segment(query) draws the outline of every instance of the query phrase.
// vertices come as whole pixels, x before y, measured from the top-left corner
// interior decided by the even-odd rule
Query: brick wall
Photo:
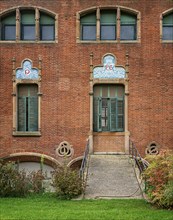
[[[52,11],[58,14],[58,43],[0,43],[0,157],[1,157],[17,152],[34,152],[43,153],[55,157],[55,146],[64,140],[69,142],[74,147],[74,158],[82,155],[84,150],[89,131],[90,116],[89,99],[90,53],[93,52],[93,65],[99,65],[104,54],[109,53],[114,54],[117,58],[118,65],[125,65],[126,61],[125,55],[128,50],[129,56],[129,104],[128,115],[129,131],[141,154],[144,155],[145,148],[151,141],[155,141],[159,143],[162,149],[173,149],[173,47],[173,43],[160,43],[160,17],[161,13],[173,7],[172,1],[166,0],[145,1],[141,0],[119,0],[115,1],[109,0],[94,0],[90,1],[72,0],[28,1],[14,0],[12,1],[0,1],[0,10],[3,11],[21,5],[32,5],[42,7]],[[86,44],[76,43],[76,12],[98,5],[119,5],[132,8],[141,12],[141,43],[104,43],[100,44],[92,43]],[[41,137],[16,137],[12,136],[13,124],[13,112],[12,93],[13,89],[12,80],[12,58],[16,57],[16,67],[20,67],[23,59],[28,58],[32,60],[34,67],[38,67],[38,59],[39,55],[42,59],[42,75],[41,90],[43,94],[41,104]]]
[[[121,133],[116,134],[118,135],[112,134],[108,132],[109,133],[101,134],[95,134],[94,137],[94,152],[101,152],[112,153],[117,152],[115,153],[120,153],[124,152],[124,147],[125,143],[124,134],[122,136]]]

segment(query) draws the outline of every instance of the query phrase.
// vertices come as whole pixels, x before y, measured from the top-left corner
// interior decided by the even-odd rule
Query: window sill
[[[89,41],[77,40],[77,44],[78,43],[86,44],[84,43],[89,44],[89,43],[92,44],[99,44],[97,43],[101,44],[110,43],[115,43],[126,44],[126,43],[130,44],[134,43],[137,44],[135,43],[140,43],[140,40],[101,40]]]
[[[58,43],[58,41],[53,40],[55,41],[28,41],[20,40],[18,41],[14,40],[14,41],[0,40],[0,43],[5,43],[5,44],[9,43],[13,44],[11,43],[18,43],[16,44],[22,43],[26,44],[25,43],[27,44],[30,43],[34,44],[32,43],[36,43],[37,45],[37,43],[42,44],[44,43],[49,44],[50,43],[51,44]]]
[[[41,132],[37,131],[33,132],[23,132],[15,131],[14,133],[13,131],[13,136],[32,136],[30,137],[34,136],[32,137],[37,136],[37,137],[41,136]]]
[[[165,43],[167,44],[168,43],[173,43],[173,40],[163,40],[160,42]]]
[[[124,131],[122,132],[116,131],[118,132],[112,132],[106,131],[108,132],[101,131],[103,132],[93,132],[93,135],[96,136],[125,136],[125,132]]]

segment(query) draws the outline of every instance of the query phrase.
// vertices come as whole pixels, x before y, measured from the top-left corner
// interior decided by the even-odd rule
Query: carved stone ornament
[[[155,155],[159,154],[159,145],[154,141],[150,143],[146,148],[145,153],[148,155]]]
[[[56,154],[61,157],[68,157],[72,156],[74,149],[73,151],[72,145],[71,145],[66,141],[64,141],[60,143],[56,149]]]

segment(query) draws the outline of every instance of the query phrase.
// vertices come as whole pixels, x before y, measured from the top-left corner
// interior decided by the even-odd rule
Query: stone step
[[[115,197],[126,198],[130,197],[137,198],[141,198],[142,196],[138,181],[135,174],[133,166],[131,161],[127,155],[90,155],[89,166],[86,187],[85,194],[85,198],[89,199],[90,198]]]

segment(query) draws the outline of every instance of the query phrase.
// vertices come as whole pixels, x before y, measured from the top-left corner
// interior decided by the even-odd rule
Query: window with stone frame
[[[38,68],[34,67],[33,66],[33,62],[29,58],[25,59],[21,62],[21,66],[16,68],[16,61],[14,57],[13,60],[13,94],[12,92],[13,98],[13,135],[16,136],[41,136],[41,95],[42,97],[41,88],[41,66],[42,62],[40,57],[39,59]]]
[[[162,23],[162,40],[167,41],[173,41],[173,11],[163,16]]]
[[[124,86],[122,85],[95,85],[94,88],[94,92],[93,115],[94,118],[93,123],[93,130],[96,132],[105,132],[109,131],[114,132],[123,132],[124,130]]]
[[[56,32],[57,34],[56,28],[57,18],[56,20],[56,15],[49,12],[43,11],[37,8],[30,9],[32,8],[26,9],[18,8],[11,12],[7,13],[9,12],[2,13],[2,15],[0,15],[0,40],[3,41],[54,41],[57,39]]]
[[[131,10],[122,8],[110,8],[106,9],[101,7],[97,8],[86,11],[84,11],[77,13],[77,28],[81,29],[77,32],[77,38],[80,42],[87,41],[94,41],[98,42],[107,41],[118,42],[118,41],[122,42],[127,41],[139,41],[140,37],[140,13],[136,11]]]

